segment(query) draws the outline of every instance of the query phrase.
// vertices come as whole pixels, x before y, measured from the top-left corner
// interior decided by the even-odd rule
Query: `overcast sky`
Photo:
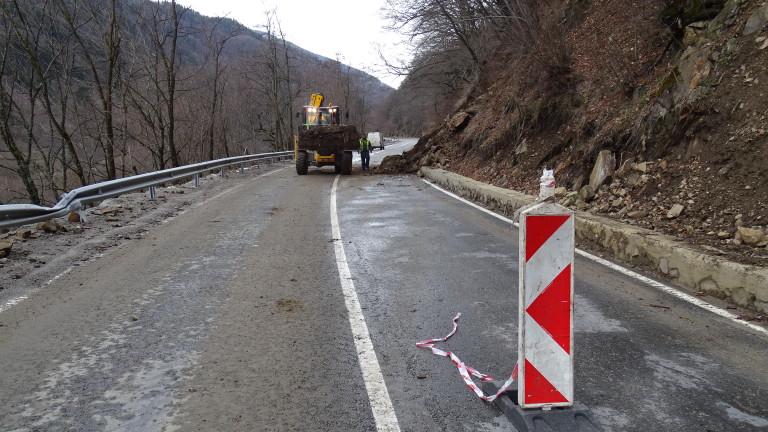
[[[334,59],[338,57],[341,62],[372,74],[393,87],[397,87],[402,79],[386,74],[376,51],[377,44],[390,60],[408,57],[403,36],[383,30],[386,23],[380,15],[380,8],[384,5],[386,0],[189,0],[176,0],[179,4],[190,7],[201,14],[209,16],[226,16],[236,20],[252,29],[261,30],[266,22],[266,12],[275,9],[286,40],[310,51]]]

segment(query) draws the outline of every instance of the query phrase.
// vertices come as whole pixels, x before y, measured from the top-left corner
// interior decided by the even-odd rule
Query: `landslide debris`
[[[556,78],[529,68],[519,60],[509,59],[507,69],[493,71],[483,81],[492,84],[476,89],[454,114],[422,139],[412,151],[388,163],[385,168],[412,171],[423,165],[443,168],[501,187],[536,195],[542,167],[554,168],[560,203],[671,235],[742,263],[768,266],[768,63],[768,3],[761,0],[693,1],[680,11],[681,1],[642,0],[629,3],[621,0],[563,1],[566,50],[570,61]]]

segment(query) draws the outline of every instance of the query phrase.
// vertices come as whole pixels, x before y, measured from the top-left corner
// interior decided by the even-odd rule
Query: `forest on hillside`
[[[223,157],[292,148],[293,134],[297,127],[294,114],[309,100],[310,93],[322,92],[328,101],[350,112],[347,121],[362,130],[385,128],[372,118],[372,109],[393,90],[368,74],[337,61],[312,54],[286,41],[274,10],[265,14],[263,28],[251,30],[231,19],[205,17],[172,1],[128,0],[4,0],[0,4],[0,203],[52,204],[61,193],[86,184]]]

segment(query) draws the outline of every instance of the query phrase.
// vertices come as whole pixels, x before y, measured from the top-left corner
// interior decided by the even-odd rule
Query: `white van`
[[[367,134],[367,138],[371,143],[372,148],[378,148],[382,150],[384,150],[384,141],[382,137],[380,132],[370,132]]]

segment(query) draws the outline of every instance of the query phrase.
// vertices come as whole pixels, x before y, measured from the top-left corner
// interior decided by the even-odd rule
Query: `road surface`
[[[414,346],[419,340],[446,336],[455,313],[462,312],[458,334],[443,345],[471,366],[503,380],[511,373],[517,357],[517,230],[507,222],[451,197],[414,176],[336,176],[331,168],[298,176],[291,165],[266,175],[255,173],[231,180],[228,187],[133,240],[75,268],[0,313],[0,430],[154,431],[277,430],[513,431],[512,425],[494,405],[482,402],[464,385],[451,361]],[[589,407],[606,431],[760,431],[768,428],[768,335],[720,317],[578,255],[576,262],[575,359],[576,401]]]

